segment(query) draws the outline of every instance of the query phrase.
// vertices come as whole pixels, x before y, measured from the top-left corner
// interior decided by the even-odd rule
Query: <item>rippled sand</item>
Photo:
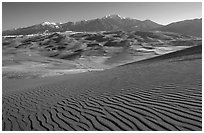
[[[3,89],[2,107],[3,111],[2,128],[4,131],[19,130],[69,130],[112,130],[116,131],[123,130],[127,130],[152,131],[157,130],[162,131],[166,130],[177,131],[186,131],[191,130],[202,131],[202,63],[201,46],[192,48],[167,55],[146,60],[103,71],[95,72],[90,72],[71,75],[66,75],[54,77],[48,77],[40,79],[21,79],[17,80],[11,79],[3,79]]]

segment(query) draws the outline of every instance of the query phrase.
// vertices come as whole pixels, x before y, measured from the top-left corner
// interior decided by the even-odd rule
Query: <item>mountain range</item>
[[[166,31],[179,33],[192,36],[201,37],[202,35],[202,19],[200,19],[186,20],[173,23],[166,25],[162,25],[154,22],[150,20],[145,20],[143,21],[135,19],[123,17],[113,14],[115,15],[110,15],[100,18],[75,22],[59,23],[55,23],[45,22],[38,24],[26,27],[9,30],[6,30],[2,32],[3,36],[10,35],[20,35],[37,34],[53,32],[75,31],[81,32],[85,32],[110,31],[116,31],[120,30],[125,31],[158,31],[156,30],[162,31]]]
[[[199,37],[202,37],[202,18],[198,19],[186,20],[172,23],[162,27],[160,27],[156,30],[164,31],[167,31],[172,32],[179,33],[183,34],[188,35]]]

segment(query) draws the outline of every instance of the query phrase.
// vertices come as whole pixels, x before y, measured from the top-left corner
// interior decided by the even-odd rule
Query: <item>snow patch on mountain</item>
[[[58,24],[57,24],[53,22],[44,22],[40,24],[43,26],[49,26],[57,28],[59,28]]]
[[[46,26],[44,25],[58,25],[56,23],[52,22],[44,22],[40,25]]]
[[[103,19],[108,18],[115,18],[126,19],[126,18],[121,16],[117,14],[110,14],[108,15],[102,18],[105,18]]]

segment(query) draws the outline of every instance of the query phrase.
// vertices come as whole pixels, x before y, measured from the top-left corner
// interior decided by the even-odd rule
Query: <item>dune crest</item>
[[[187,56],[188,50],[180,52],[179,56],[170,60],[159,60],[152,59],[157,63],[153,63],[151,60],[145,61],[145,65],[140,63],[135,63],[124,66],[98,72],[83,73],[72,75],[64,75],[55,80],[51,78],[47,78],[43,83],[31,88],[27,87],[19,89],[4,91],[7,89],[5,84],[3,84],[3,112],[2,129],[5,131],[17,130],[59,131],[64,130],[69,131],[73,130],[82,131],[98,131],[102,130],[109,131],[159,131],[202,131],[202,69],[201,52],[192,52]],[[15,82],[12,86],[15,87]]]

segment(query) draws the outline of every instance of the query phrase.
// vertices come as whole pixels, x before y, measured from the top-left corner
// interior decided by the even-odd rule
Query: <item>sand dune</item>
[[[59,130],[76,130],[80,131],[89,130],[106,130],[117,131],[121,130],[155,131],[202,131],[202,65],[201,45],[190,49],[183,50],[176,53],[170,54],[139,62],[103,71],[83,73],[72,75],[66,75],[55,77],[49,77],[42,79],[24,79],[16,81],[9,79],[3,79],[3,94],[2,105],[3,113],[2,128],[4,131],[19,130]]]

